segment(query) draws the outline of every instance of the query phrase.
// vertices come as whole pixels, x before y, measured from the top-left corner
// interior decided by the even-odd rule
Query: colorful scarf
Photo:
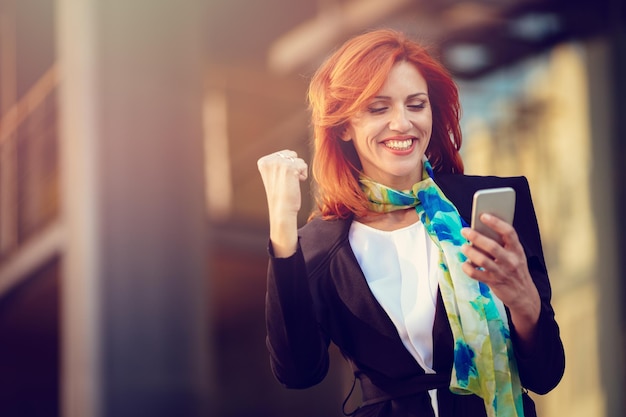
[[[448,200],[434,181],[432,167],[424,158],[423,180],[415,184],[411,190],[400,191],[389,188],[362,175],[360,179],[361,187],[370,201],[370,209],[376,212],[386,212],[414,207],[432,239],[440,251],[440,265],[443,273],[439,284],[442,297],[454,338],[454,359],[450,387],[451,391],[458,394],[475,394],[483,398],[488,417],[523,417],[522,391],[512,345],[504,304],[493,294],[488,286],[467,276],[460,267],[466,260],[460,249],[467,241],[461,234],[461,228],[467,226],[452,203]]]

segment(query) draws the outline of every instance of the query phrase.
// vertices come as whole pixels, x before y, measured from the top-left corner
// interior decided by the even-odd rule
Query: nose
[[[403,133],[409,131],[412,125],[411,122],[407,116],[407,110],[403,107],[399,107],[394,110],[391,114],[391,119],[389,123],[389,128],[394,131]]]

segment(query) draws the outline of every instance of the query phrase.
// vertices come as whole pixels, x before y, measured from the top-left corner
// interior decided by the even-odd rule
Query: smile
[[[413,143],[413,139],[406,139],[402,140],[388,140],[384,142],[384,145],[389,148],[395,150],[401,151],[403,150],[407,150],[411,147]]]

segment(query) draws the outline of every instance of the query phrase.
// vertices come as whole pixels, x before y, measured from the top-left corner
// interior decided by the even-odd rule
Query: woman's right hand
[[[297,250],[297,214],[301,207],[301,198],[300,181],[306,180],[308,176],[308,167],[305,161],[298,157],[296,152],[289,150],[284,150],[261,157],[257,164],[265,189],[268,203],[270,226],[270,238],[275,257],[283,258],[291,256]]]

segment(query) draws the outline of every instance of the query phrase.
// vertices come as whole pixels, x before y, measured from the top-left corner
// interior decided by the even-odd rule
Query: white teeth
[[[409,149],[412,144],[412,139],[408,139],[404,140],[389,140],[384,142],[385,146],[392,149],[397,150],[404,150]]]

